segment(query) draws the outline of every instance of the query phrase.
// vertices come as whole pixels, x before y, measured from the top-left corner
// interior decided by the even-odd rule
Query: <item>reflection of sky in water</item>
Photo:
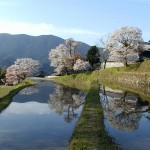
[[[38,88],[39,92],[36,96],[36,94],[30,95],[19,95],[19,94],[14,97],[13,101],[9,106],[8,108],[3,111],[0,115],[0,149],[5,150],[5,149],[10,150],[31,150],[29,149],[38,150],[58,150],[65,149],[72,134],[74,128],[77,122],[77,118],[68,123],[64,121],[64,116],[62,115],[58,115],[55,111],[50,109],[48,104],[49,94],[54,92],[55,86],[54,84],[50,82],[46,83],[47,82],[43,82],[40,84],[36,85],[36,88]],[[77,110],[75,110],[75,112],[80,114],[82,107],[81,107]]]
[[[32,101],[30,102],[22,103],[12,102],[10,107],[8,107],[7,111],[1,115],[8,115],[17,114],[15,115],[19,114],[17,115],[28,114],[35,114],[39,115],[44,114],[50,114],[50,110],[47,104],[45,103],[40,103]]]
[[[149,108],[148,107],[148,102],[141,101],[141,98],[135,96],[135,94],[127,93],[119,91],[119,92],[106,87],[104,92],[102,89],[102,93],[100,93],[101,100],[104,110],[105,118],[104,122],[106,128],[110,136],[114,137],[116,142],[121,145],[122,148],[126,150],[149,150],[150,148],[150,129],[149,131],[150,125],[150,121],[147,117],[149,113],[144,111]],[[121,105],[117,105],[115,104],[120,104],[121,99],[123,102],[121,107]],[[124,112],[127,110],[128,114]],[[132,112],[137,111],[136,114]],[[121,98],[126,98],[124,99]]]

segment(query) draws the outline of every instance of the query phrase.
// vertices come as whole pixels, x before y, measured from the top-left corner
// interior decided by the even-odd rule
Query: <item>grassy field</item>
[[[92,86],[88,93],[80,118],[76,126],[71,139],[69,146],[69,150],[116,150],[120,149],[113,141],[111,137],[109,137],[104,127],[104,122],[103,118],[104,118],[103,114],[103,110],[101,105],[100,102],[99,91],[99,87],[97,86]]]
[[[22,83],[15,86],[8,86],[2,85],[0,88],[0,112],[6,108],[11,102],[12,97],[16,95],[20,90],[28,86],[36,84],[36,83],[27,79],[26,80],[22,82]]]

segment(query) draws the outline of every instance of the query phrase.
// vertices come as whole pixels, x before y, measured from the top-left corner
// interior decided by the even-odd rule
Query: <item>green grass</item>
[[[98,86],[92,86],[88,93],[80,118],[76,126],[71,139],[69,146],[69,150],[118,150],[119,148],[113,141],[111,137],[109,137],[104,127],[104,119],[103,111],[102,107],[100,103],[99,90]]]
[[[32,84],[36,83],[32,81],[28,80],[30,79],[25,79],[27,80],[24,80],[24,82],[15,86],[6,86],[4,85],[0,86],[0,99],[1,99],[5,96],[9,94],[11,91],[16,89],[25,85]]]
[[[110,71],[111,70],[115,72],[137,72],[139,68],[142,63],[140,62],[138,62],[134,64],[130,64],[126,67],[114,67],[107,69],[106,70],[106,71]]]
[[[140,66],[138,69],[138,72],[149,72],[150,74],[150,60],[145,60]]]
[[[10,92],[11,91],[15,88],[11,86],[1,86],[0,89],[0,99],[1,99],[5,96],[9,94]]]
[[[28,86],[36,84],[36,83],[28,79],[27,79],[22,82],[22,83],[15,86],[6,86],[4,85],[0,87],[0,112],[6,108],[11,102],[11,100],[13,97],[14,96],[22,89]]]
[[[59,83],[72,87],[82,90],[87,91],[90,89],[90,86],[92,82],[97,80],[98,72],[100,71],[92,71],[94,72],[90,71],[92,72],[84,73],[70,75],[62,76],[52,79],[53,80],[58,83]]]

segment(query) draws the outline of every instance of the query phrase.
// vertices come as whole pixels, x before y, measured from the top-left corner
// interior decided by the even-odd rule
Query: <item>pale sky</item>
[[[46,35],[50,34],[58,36],[66,39],[71,37],[75,39],[86,43],[94,46],[97,42],[102,36],[113,32],[117,29],[124,26],[133,26],[137,27],[141,29],[143,33],[143,39],[146,41],[150,40],[150,0],[0,0],[0,33],[22,34],[37,35]]]

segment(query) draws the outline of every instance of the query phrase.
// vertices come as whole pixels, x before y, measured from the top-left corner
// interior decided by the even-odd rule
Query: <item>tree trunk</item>
[[[127,60],[127,58],[124,58],[124,62],[123,62],[125,67],[129,66],[128,65]]]
[[[72,56],[72,52],[71,45],[69,47],[70,58]]]
[[[65,67],[65,71],[68,76],[69,74],[68,69]]]
[[[104,69],[106,69],[106,65],[107,61],[104,61]]]

